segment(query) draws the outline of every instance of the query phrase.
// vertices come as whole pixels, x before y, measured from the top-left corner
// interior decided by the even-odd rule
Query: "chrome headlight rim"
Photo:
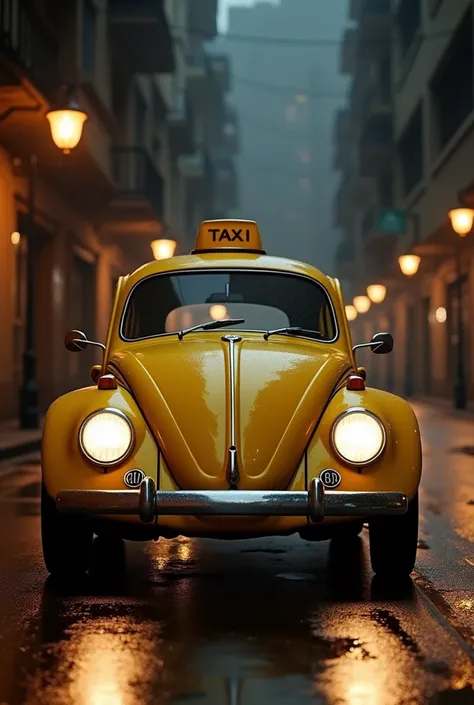
[[[332,449],[340,460],[349,466],[358,467],[362,467],[370,465],[377,461],[382,455],[386,449],[387,437],[385,426],[379,417],[374,413],[361,407],[352,407],[339,414],[333,423],[330,437]],[[381,447],[377,454],[370,459],[362,462],[352,461],[344,457],[337,448],[335,441],[335,433],[337,425],[342,418],[357,413],[361,413],[370,417],[379,424],[382,434],[382,440]]]
[[[136,442],[135,430],[129,417],[122,410],[111,407],[105,407],[96,410],[88,415],[83,421],[79,429],[79,446],[82,453],[87,460],[96,466],[107,468],[121,465],[129,457],[133,450]],[[89,454],[85,448],[83,442],[83,432],[87,423],[94,417],[102,413],[111,413],[125,420],[129,427],[131,434],[131,438],[129,446],[126,452],[119,458],[112,461],[101,461],[96,459]]]

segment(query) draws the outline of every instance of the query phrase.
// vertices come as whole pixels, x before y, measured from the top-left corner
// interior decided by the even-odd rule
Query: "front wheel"
[[[416,557],[418,538],[419,501],[418,492],[409,504],[407,512],[402,516],[382,517],[377,517],[369,521],[370,553],[372,569],[377,576],[395,579],[401,579],[410,575],[414,568]]]
[[[93,532],[89,522],[83,517],[62,515],[58,510],[55,502],[49,495],[42,482],[41,493],[41,532],[44,562],[49,573],[56,575],[63,575],[80,574],[86,572],[89,567],[93,536]]]

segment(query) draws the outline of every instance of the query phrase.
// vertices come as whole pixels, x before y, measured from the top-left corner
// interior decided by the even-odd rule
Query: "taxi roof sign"
[[[203,221],[198,232],[195,249],[192,254],[216,252],[237,252],[257,254],[265,254],[263,249],[260,235],[257,223],[255,221],[236,219],[224,219],[220,220],[211,220]]]

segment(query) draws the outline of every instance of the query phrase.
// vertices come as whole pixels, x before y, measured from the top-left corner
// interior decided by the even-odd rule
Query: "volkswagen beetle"
[[[185,536],[224,538],[247,538],[298,533],[304,540],[345,539],[358,534],[368,522],[372,568],[376,574],[400,578],[412,572],[416,554],[418,527],[418,489],[421,472],[421,444],[417,419],[407,402],[384,391],[366,387],[365,376],[357,366],[339,282],[300,262],[265,255],[255,221],[204,221],[192,254],[149,263],[119,280],[105,345],[87,339],[82,331],[69,331],[64,344],[77,353],[90,344],[103,347],[103,365],[92,369],[94,384],[59,397],[47,411],[42,442],[42,539],[45,562],[50,573],[88,570],[93,535],[115,535],[126,539],[147,540]],[[394,343],[390,333],[378,333],[366,344],[376,354],[390,353]]]

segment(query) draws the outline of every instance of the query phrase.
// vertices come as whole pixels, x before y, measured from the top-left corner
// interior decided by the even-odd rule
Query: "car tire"
[[[90,561],[93,536],[92,528],[86,518],[75,516],[62,515],[58,510],[55,502],[50,496],[42,482],[41,493],[41,533],[44,562],[49,573],[53,575],[60,575],[65,576],[73,574],[82,574],[88,570]]]
[[[370,554],[372,569],[378,577],[394,579],[403,579],[410,575],[414,568],[416,557],[418,538],[419,503],[418,492],[409,504],[407,512],[403,515],[390,517],[377,517],[369,521]]]

